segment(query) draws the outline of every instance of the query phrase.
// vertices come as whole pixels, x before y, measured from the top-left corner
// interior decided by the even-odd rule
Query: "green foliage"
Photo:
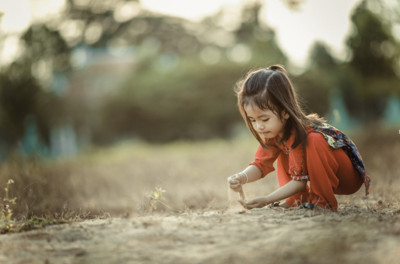
[[[329,103],[330,96],[330,92],[333,90],[334,86],[323,78],[317,75],[317,72],[308,71],[300,76],[298,76],[293,78],[293,81],[301,103],[302,103],[304,110],[308,113],[316,113],[322,116],[326,116],[330,108],[330,101]]]
[[[14,213],[12,207],[16,205],[17,197],[10,198],[10,194],[9,193],[11,184],[15,182],[11,179],[9,179],[4,189],[4,196],[0,204],[1,208],[0,215],[0,233],[2,234],[12,232],[17,232],[26,231],[34,229],[39,229],[49,225],[59,224],[68,222],[62,219],[56,220],[47,219],[40,217],[35,216],[25,221],[16,221],[13,216]]]
[[[344,98],[347,107],[353,115],[364,121],[375,120],[382,117],[388,98],[395,94],[400,95],[400,90],[398,86],[400,79],[400,73],[396,72],[398,62],[400,58],[400,44],[392,35],[392,23],[395,21],[389,21],[382,19],[383,14],[371,9],[369,4],[382,5],[377,1],[363,0],[355,10],[351,18],[354,29],[352,33],[347,40],[347,44],[351,53],[351,57],[348,63],[345,63],[344,69],[347,75],[344,85],[340,87],[342,94],[350,95]]]
[[[150,202],[149,203],[149,210],[152,212],[157,210],[159,205],[167,206],[168,207],[165,203],[165,198],[163,193],[167,192],[166,191],[160,187],[156,187],[154,191],[152,191],[149,195]]]
[[[399,45],[391,34],[391,25],[384,24],[379,16],[369,9],[367,3],[373,0],[363,0],[355,10],[351,18],[354,28],[354,30],[347,40],[348,47],[350,48],[352,56],[349,64],[364,77],[392,78],[396,75],[393,68],[396,58],[391,50],[392,49]]]
[[[20,223],[18,226],[17,231],[20,232],[43,228],[47,226],[52,225],[68,223],[68,221],[61,219],[56,220],[54,219],[48,219],[41,217],[36,217],[37,216],[30,218],[30,219]]]
[[[332,95],[337,89],[340,76],[340,67],[338,62],[331,54],[331,52],[327,46],[320,42],[316,42],[312,48],[309,57],[309,65],[306,71],[300,75],[293,78],[293,82],[306,111],[316,113],[322,116],[327,116],[330,109],[330,99]]]
[[[273,30],[259,23],[258,16],[260,9],[259,4],[245,6],[243,13],[243,20],[240,26],[231,34],[235,41],[226,48],[219,47],[213,43],[205,45],[199,41],[199,52],[208,48],[215,50],[219,57],[213,64],[205,63],[197,54],[183,54],[176,50],[171,50],[178,53],[173,57],[171,53],[161,49],[149,55],[134,67],[130,76],[125,82],[121,91],[108,98],[103,104],[101,111],[102,121],[93,138],[99,142],[111,142],[121,137],[135,136],[153,142],[163,142],[179,139],[205,139],[215,137],[229,137],[237,123],[242,121],[236,107],[236,97],[234,93],[235,84],[250,68],[265,67],[269,62],[285,64],[287,59],[276,43]],[[204,25],[212,30],[218,22],[219,16],[206,18]],[[193,38],[192,32],[181,32],[180,38]],[[239,61],[232,61],[236,51]],[[256,17],[251,16],[256,13]]]
[[[261,7],[259,3],[247,4],[242,11],[242,20],[237,29],[230,31],[218,27],[220,16],[217,14],[206,19],[204,23],[198,24],[177,18],[143,12],[131,18],[120,20],[114,17],[115,1],[77,3],[73,1],[67,1],[63,20],[56,20],[51,23],[32,25],[22,36],[24,46],[17,72],[24,72],[20,79],[31,77],[24,87],[34,95],[28,96],[20,93],[25,101],[12,104],[25,113],[19,119],[15,113],[0,109],[1,113],[10,121],[4,125],[6,131],[12,131],[14,123],[19,133],[6,132],[14,137],[11,142],[17,142],[22,139],[26,117],[33,116],[34,121],[38,123],[41,138],[48,142],[52,128],[67,123],[75,128],[78,133],[81,131],[96,144],[110,143],[125,138],[136,137],[155,142],[163,142],[176,139],[202,139],[214,137],[227,137],[240,118],[236,108],[236,101],[233,89],[235,82],[251,68],[276,63],[286,64],[287,59],[277,44],[273,30],[261,23],[258,17]],[[80,46],[100,48],[119,47],[121,43],[135,49],[135,63],[129,76],[121,89],[114,87],[112,96],[99,96],[96,102],[89,94],[96,91],[86,91],[84,85],[80,88],[73,87],[62,97],[53,96],[54,92],[49,92],[51,85],[51,78],[45,72],[60,73],[73,77],[78,70],[70,64],[72,51]],[[64,29],[79,24],[81,29],[73,36],[65,33]],[[14,97],[17,93],[16,84],[7,84],[0,87],[8,87]],[[199,58],[211,49],[211,63]],[[98,37],[90,33],[92,28],[102,28]],[[0,81],[7,81],[8,74],[4,73]],[[10,141],[8,137],[0,135],[6,142]],[[35,111],[29,109],[33,103]]]
[[[20,73],[21,67],[16,63],[10,66],[9,71],[0,74],[0,125],[2,128],[0,136],[10,145],[15,145],[24,133],[24,120],[30,115],[35,114],[37,105],[37,99],[40,92],[40,87],[34,78],[27,72],[22,70]]]
[[[49,218],[57,218],[57,216],[64,215],[76,208],[70,197],[75,192],[75,187],[67,168],[56,170],[52,167],[48,167],[44,161],[36,157],[25,157],[15,154],[11,154],[6,162],[0,163],[0,181],[3,182],[12,177],[14,182],[12,192],[18,199],[18,203],[13,206],[13,215],[18,219],[29,219],[35,216],[45,216]]]
[[[168,73],[159,73],[153,70],[135,73],[127,82],[122,93],[110,99],[104,107],[104,130],[108,131],[114,137],[118,137],[120,131],[137,135],[141,138],[152,141],[166,141],[180,138],[201,139],[217,136],[228,136],[233,124],[240,119],[236,109],[236,100],[233,89],[237,76],[241,75],[243,68],[224,65],[202,67],[189,61],[181,64],[175,71]]]
[[[294,78],[294,82],[309,111],[318,113],[325,116],[331,108],[330,103],[332,96],[341,96],[350,115],[364,122],[379,120],[382,116],[387,105],[387,99],[394,95],[400,95],[400,90],[398,86],[400,74],[397,67],[400,56],[400,44],[392,35],[392,25],[393,21],[382,19],[383,14],[371,9],[371,4],[382,5],[376,1],[366,0],[361,2],[355,10],[351,18],[353,29],[346,42],[350,56],[347,61],[338,61],[332,56],[328,47],[322,43],[316,43],[311,50],[309,57],[309,65],[304,73]]]
[[[40,67],[53,72],[64,72],[69,70],[71,66],[70,63],[70,49],[58,30],[52,29],[47,24],[32,24],[21,37],[25,45],[25,50],[22,56],[23,59],[28,66],[34,67],[33,72],[37,72],[36,77],[39,79],[45,78],[43,73],[35,71]],[[48,69],[44,68],[48,67]]]
[[[40,140],[49,144],[52,129],[58,126],[69,125],[76,129],[77,135],[91,140],[93,144],[108,144],[122,139],[135,137],[154,142],[163,142],[179,139],[205,139],[215,137],[229,137],[241,118],[236,108],[236,100],[233,90],[236,81],[251,69],[279,63],[288,66],[288,60],[276,41],[274,30],[263,24],[259,16],[263,2],[253,1],[243,5],[237,28],[225,29],[219,26],[223,24],[223,11],[207,18],[198,24],[178,18],[139,11],[135,16],[119,19],[114,6],[136,4],[131,1],[68,1],[61,19],[31,26],[21,37],[23,48],[20,58],[0,73],[0,142],[2,147],[15,148],[24,136],[27,119],[32,119],[37,124]],[[400,93],[398,87],[400,50],[398,41],[392,35],[391,20],[383,13],[371,8],[370,4],[378,1],[364,0],[356,8],[351,19],[354,28],[347,40],[349,59],[343,62],[337,60],[324,43],[316,43],[310,53],[310,63],[301,75],[293,77],[295,86],[307,107],[307,111],[327,115],[332,94],[341,94],[350,114],[365,121],[380,118],[386,105],[387,98]],[[83,69],[73,63],[75,49],[83,47],[89,51],[88,56],[92,56],[92,48],[106,50],[127,45],[133,49],[133,65],[127,77],[114,86],[105,87],[113,92],[101,94],[95,87],[91,91],[86,84],[99,76],[91,77],[90,65]],[[64,95],[52,90],[52,73],[63,75],[72,80],[81,73],[80,79],[72,83]],[[289,7],[296,9],[303,0],[285,2]]]
[[[0,135],[0,142],[7,147],[9,151],[13,151],[21,140],[25,133],[27,120],[32,119],[38,128],[39,140],[45,143],[50,142],[50,132],[51,128],[65,121],[67,115],[66,106],[66,100],[58,96],[51,91],[52,72],[58,72],[70,70],[70,64],[69,49],[57,31],[51,30],[45,25],[32,25],[21,37],[24,46],[22,55],[7,67],[0,72],[0,124],[1,128]]]
[[[11,207],[12,206],[16,204],[16,197],[12,198],[9,197],[9,191],[10,185],[14,183],[13,179],[9,179],[4,189],[4,196],[0,204],[1,205],[0,218],[0,233],[5,233],[13,230],[15,221],[12,219],[13,213],[13,211]]]

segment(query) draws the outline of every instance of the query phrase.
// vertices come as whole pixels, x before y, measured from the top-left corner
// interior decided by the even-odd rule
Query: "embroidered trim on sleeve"
[[[307,175],[301,176],[297,176],[293,175],[295,176],[291,176],[292,180],[298,181],[302,181],[306,180],[307,181],[309,180],[309,176]]]

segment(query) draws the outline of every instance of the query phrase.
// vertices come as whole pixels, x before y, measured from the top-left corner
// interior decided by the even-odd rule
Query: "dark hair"
[[[319,125],[325,121],[316,114],[306,115],[301,108],[297,99],[296,93],[284,67],[280,65],[272,65],[270,67],[249,72],[246,77],[237,83],[236,92],[238,100],[238,106],[241,114],[249,129],[262,146],[267,148],[267,144],[263,141],[253,127],[244,109],[245,105],[253,104],[263,110],[270,110],[276,114],[283,121],[283,114],[286,113],[290,115],[285,124],[284,131],[281,141],[286,141],[290,136],[291,131],[295,129],[295,139],[291,149],[302,143],[305,145],[307,136],[306,125]]]

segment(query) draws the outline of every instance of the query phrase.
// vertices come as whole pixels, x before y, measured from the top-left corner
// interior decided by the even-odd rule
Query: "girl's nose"
[[[264,125],[261,123],[257,123],[257,126],[258,130],[263,130],[264,129]]]

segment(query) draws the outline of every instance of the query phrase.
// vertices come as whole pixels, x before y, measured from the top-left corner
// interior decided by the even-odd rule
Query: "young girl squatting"
[[[280,206],[288,208],[302,205],[311,208],[316,206],[326,209],[337,211],[338,205],[335,194],[349,195],[357,192],[364,183],[367,196],[369,189],[370,178],[366,173],[362,159],[356,147],[350,138],[337,129],[326,123],[315,114],[306,115],[300,107],[293,87],[284,68],[279,65],[274,65],[267,68],[250,72],[237,86],[238,107],[242,116],[251,132],[260,143],[253,162],[241,172],[228,177],[228,183],[233,191],[241,191],[242,185],[261,179],[274,170],[273,162],[277,161],[277,176],[280,187],[265,197],[260,197],[250,200],[239,200],[243,207],[247,209],[260,208],[272,203],[286,199]]]

